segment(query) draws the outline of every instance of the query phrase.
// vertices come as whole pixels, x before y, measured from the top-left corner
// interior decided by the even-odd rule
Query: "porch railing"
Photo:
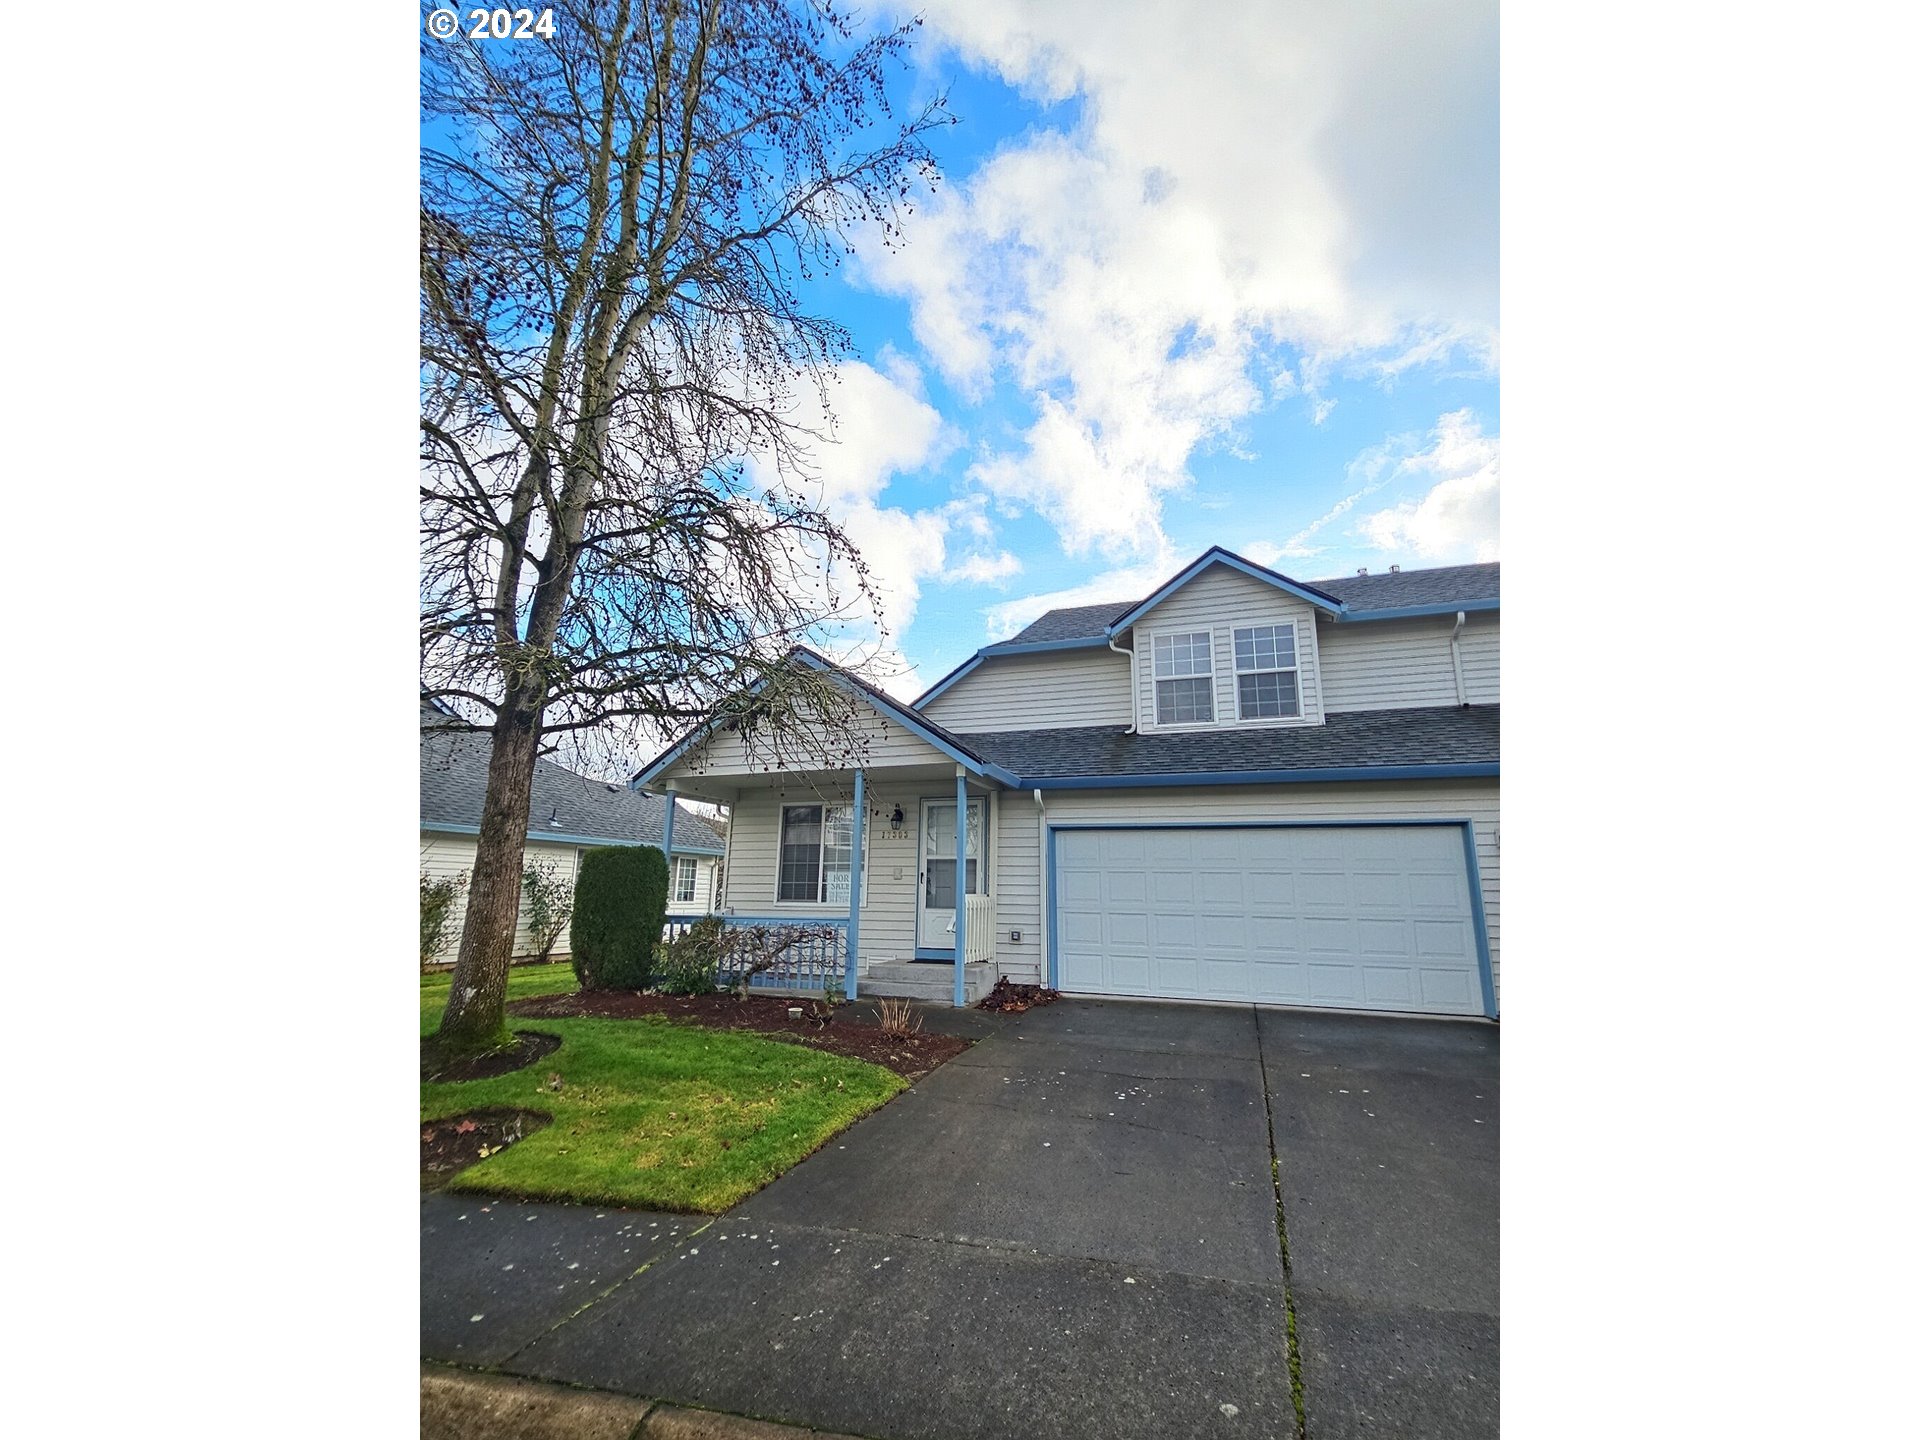
[[[990,895],[970,894],[965,897],[966,909],[966,963],[989,961],[994,958],[996,914],[994,898]],[[947,933],[952,934],[956,926],[950,920]]]
[[[785,952],[775,966],[753,977],[748,988],[753,990],[804,991],[825,991],[829,981],[842,986],[846,985],[847,918],[786,916],[776,917],[722,915],[718,917],[727,928],[802,926],[831,933],[806,939]],[[662,938],[675,940],[696,922],[709,917],[690,914],[667,914]],[[718,978],[724,983],[732,983],[736,977],[723,972]]]

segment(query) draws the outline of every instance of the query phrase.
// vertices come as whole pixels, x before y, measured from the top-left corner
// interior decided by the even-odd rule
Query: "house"
[[[611,845],[662,845],[667,802],[660,796],[585,777],[544,759],[536,761],[526,852],[527,864],[548,862],[569,882],[577,878],[580,854],[587,847]],[[439,878],[470,873],[473,866],[485,792],[490,741],[487,735],[458,729],[451,716],[423,700],[421,737],[420,843],[422,872]],[[724,841],[696,812],[680,805],[675,816],[669,876],[669,911],[699,915],[712,909]],[[439,959],[449,964],[456,953],[465,911],[465,891],[460,892],[448,921]],[[525,927],[524,914],[515,942],[515,957],[538,953]],[[554,959],[570,954],[570,936],[563,929],[553,948]]]
[[[859,991],[972,1001],[1001,976],[1084,995],[1149,997],[1496,1017],[1499,985],[1498,564],[1483,564],[1299,582],[1216,546],[1140,601],[1051,610],[1006,642],[986,646],[908,706],[802,649],[794,660],[834,674],[858,709],[857,736],[771,759],[749,725],[714,715],[634,777],[635,783],[731,807],[722,912],[733,923],[803,920],[833,928]]]

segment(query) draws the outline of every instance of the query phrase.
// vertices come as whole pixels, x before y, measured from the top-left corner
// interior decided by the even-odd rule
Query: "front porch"
[[[728,926],[805,927],[816,932],[752,985],[756,992],[818,994],[836,982],[850,998],[899,995],[925,1004],[973,1005],[999,978],[1000,811],[1007,792],[951,766],[908,765],[887,768],[677,777],[665,788],[681,797],[729,807],[725,872],[715,911]],[[672,911],[667,919],[670,936],[699,917]]]

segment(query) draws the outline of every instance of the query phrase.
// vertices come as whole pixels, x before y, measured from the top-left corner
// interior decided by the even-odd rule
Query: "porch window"
[[[1214,720],[1211,635],[1206,631],[1154,635],[1153,640],[1153,667],[1155,683],[1155,717],[1158,724],[1210,723]]]
[[[1295,718],[1301,715],[1294,625],[1290,624],[1246,627],[1234,629],[1235,665],[1239,715],[1241,719]]]
[[[689,903],[694,901],[696,895],[697,873],[696,861],[692,858],[678,857],[675,863],[676,867],[674,897],[676,903]]]
[[[851,896],[853,809],[848,805],[791,805],[782,807],[777,896],[781,902],[848,904]]]

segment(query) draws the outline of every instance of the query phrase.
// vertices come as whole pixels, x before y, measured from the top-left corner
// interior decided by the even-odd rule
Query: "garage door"
[[[1259,828],[1061,829],[1054,834],[1060,989],[1072,992],[1474,1015],[1486,1013],[1461,829],[1447,825]]]

